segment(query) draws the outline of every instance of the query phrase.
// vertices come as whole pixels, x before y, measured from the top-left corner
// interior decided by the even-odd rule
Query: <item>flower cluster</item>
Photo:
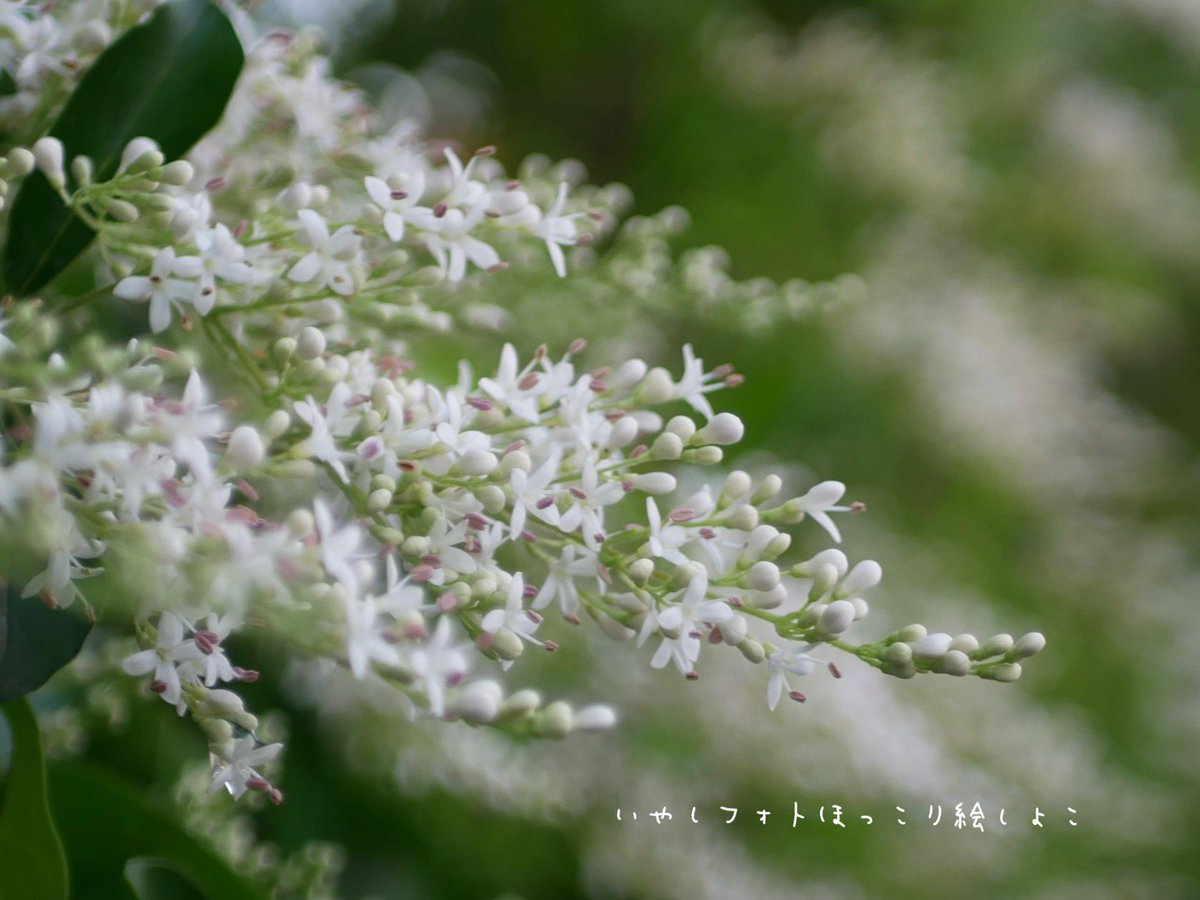
[[[813,649],[826,644],[901,678],[930,671],[1011,680],[1041,639],[1030,635],[1011,646],[906,630],[875,644],[851,645],[842,636],[869,611],[862,594],[881,580],[880,565],[831,550],[789,565],[790,528],[810,519],[840,542],[833,515],[862,509],[842,502],[844,484],[825,480],[799,496],[781,496],[783,480],[736,471],[687,494],[677,491],[681,466],[716,467],[745,431],[737,416],[715,410],[709,395],[743,380],[729,365],[708,368],[686,345],[678,374],[636,358],[584,368],[582,339],[556,355],[543,345],[525,360],[507,343],[493,372],[478,378],[464,361],[453,384],[428,373],[398,334],[495,320],[504,310],[453,305],[488,282],[551,269],[558,277],[614,219],[602,193],[545,173],[513,180],[486,148],[469,156],[423,140],[407,122],[384,129],[301,41],[273,34],[256,48],[221,127],[184,160],[170,160],[146,137],[129,142],[113,177],[97,181],[92,162],[48,136],[6,152],[2,175],[13,181],[39,169],[69,208],[99,235],[90,255],[96,287],[53,315],[24,300],[0,323],[0,531],[36,568],[6,559],[6,574],[52,605],[81,601],[132,622],[138,646],[122,667],[203,729],[213,758],[213,787],[283,796],[260,771],[281,749],[256,737],[257,720],[225,685],[259,677],[226,657],[227,638],[254,635],[395,686],[419,713],[548,738],[612,726],[616,713],[603,704],[577,708],[529,689],[507,692],[503,673],[527,653],[557,650],[543,616],[552,609],[569,625],[590,619],[612,638],[655,642],[649,664],[696,680],[703,647],[727,645],[764,670],[768,705],[804,697],[788,679],[814,670]],[[147,304],[149,331],[120,346],[79,336],[110,299]],[[718,267],[690,266],[697,291]],[[81,588],[94,575],[103,578],[104,592]]]

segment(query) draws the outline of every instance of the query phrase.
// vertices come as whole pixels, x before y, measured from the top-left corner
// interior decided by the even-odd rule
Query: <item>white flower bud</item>
[[[748,631],[748,623],[746,617],[740,614],[735,614],[729,619],[717,626],[724,641],[733,646],[737,646],[746,638]]]
[[[190,183],[194,176],[194,169],[190,163],[185,160],[175,160],[163,167],[159,175],[160,180],[166,184],[176,186],[184,186]]]
[[[785,533],[780,533],[768,543],[763,552],[763,558],[771,560],[777,558],[786,552],[790,547],[792,539],[790,534]]]
[[[718,506],[724,506],[749,494],[752,488],[752,481],[748,473],[740,470],[735,470],[727,475],[720,496]]]
[[[838,596],[843,597],[859,593],[877,585],[882,577],[882,568],[878,563],[872,560],[864,560],[856,564],[844,578],[837,591]]]
[[[1020,663],[1014,662],[1009,663],[1002,663],[990,669],[985,669],[980,672],[981,676],[990,679],[1006,683],[1018,681],[1022,673],[1022,668]]]
[[[743,577],[742,581],[745,586],[753,590],[767,592],[772,591],[780,582],[780,573],[778,568],[775,564],[765,561],[759,561],[753,565]]]
[[[315,327],[307,326],[298,335],[296,341],[296,352],[302,359],[309,360],[319,357],[325,352],[326,340],[323,333]]]
[[[466,685],[447,703],[447,712],[452,716],[456,716],[473,723],[488,723],[494,721],[500,713],[503,696],[503,690],[497,682],[486,679],[472,682]]]
[[[477,497],[487,512],[494,515],[504,510],[507,502],[503,489],[496,485],[485,485],[476,492]]]
[[[720,412],[695,434],[694,441],[720,445],[730,445],[739,442],[744,435],[744,425],[739,417],[731,413]]]
[[[950,649],[939,659],[937,667],[940,672],[954,676],[964,676],[970,673],[972,663],[966,654],[958,650]]]
[[[76,183],[82,186],[86,186],[91,184],[94,170],[91,158],[85,155],[78,155],[72,159],[70,166],[70,171],[72,176]]]
[[[32,148],[32,152],[38,168],[54,188],[62,189],[65,184],[64,161],[64,149],[62,143],[57,138],[46,136],[35,142]]]
[[[751,499],[752,503],[758,504],[770,499],[776,495],[782,488],[782,480],[777,474],[769,474],[763,478],[758,487],[754,492]]]
[[[260,463],[264,457],[265,451],[262,439],[258,432],[253,428],[247,425],[241,425],[234,429],[229,438],[224,457],[224,462],[235,471],[242,471],[252,468]]]
[[[281,192],[276,203],[286,212],[296,212],[312,205],[313,199],[311,186],[303,182],[298,182]]]
[[[369,512],[376,513],[382,512],[390,506],[393,500],[393,491],[381,488],[370,492],[367,499],[367,508]]]
[[[690,440],[696,432],[697,428],[696,424],[690,417],[679,415],[671,418],[667,423],[665,427],[666,431],[675,435],[685,442]]]
[[[721,462],[725,455],[719,446],[711,445],[701,447],[686,451],[682,457],[685,461],[694,463],[698,465],[715,465]]]
[[[854,620],[854,606],[846,600],[838,600],[828,605],[821,614],[819,620],[819,627],[824,634],[839,635],[846,631]]]
[[[504,455],[501,461],[500,469],[503,474],[508,475],[515,469],[519,469],[529,472],[532,468],[532,461],[529,455],[523,450],[514,450]]]
[[[976,637],[970,634],[960,634],[953,638],[950,646],[952,650],[956,650],[969,655],[979,648],[979,643]]]
[[[291,422],[291,417],[289,413],[284,410],[276,409],[269,414],[264,424],[263,432],[269,440],[273,440],[283,435],[290,428]]]
[[[1014,646],[1014,640],[1010,634],[1001,633],[993,636],[986,641],[972,655],[977,659],[984,659],[1008,653]]]
[[[507,661],[514,660],[521,656],[524,650],[524,643],[518,635],[510,629],[505,627],[500,629],[492,636],[494,649],[498,657]]]
[[[538,717],[535,729],[543,736],[551,738],[563,738],[570,734],[573,726],[574,715],[569,705],[563,701],[554,701],[545,707]]]
[[[623,363],[608,377],[608,384],[611,389],[622,390],[631,387],[641,381],[647,371],[647,364],[640,359],[634,358]]]
[[[786,587],[782,584],[777,584],[772,590],[764,592],[753,592],[747,595],[744,599],[748,606],[758,609],[772,609],[777,608],[787,600],[788,594]]]
[[[605,443],[606,449],[617,449],[631,443],[637,436],[639,430],[637,420],[632,416],[626,415],[614,423],[608,439]]]
[[[19,147],[10,151],[7,156],[4,171],[5,177],[22,177],[33,171],[37,164],[35,155],[27,149]]]
[[[489,451],[482,448],[473,447],[468,449],[461,455],[458,466],[459,470],[464,474],[470,476],[483,476],[489,474],[497,468],[498,461],[495,455]]]
[[[762,644],[754,638],[747,637],[737,645],[743,656],[749,661],[756,664],[763,662],[766,656],[766,652]]]
[[[898,642],[889,645],[882,650],[880,654],[880,659],[895,666],[903,666],[911,664],[913,655],[913,650],[911,646],[904,642]]]
[[[835,585],[839,577],[838,569],[832,563],[825,563],[817,567],[813,577],[812,585],[809,592],[809,598],[814,599],[826,595]]]
[[[856,621],[866,618],[869,613],[869,605],[862,597],[855,597],[848,599],[855,609],[854,617]]]
[[[926,628],[920,624],[911,624],[894,633],[897,640],[904,641],[911,643],[925,637],[927,634]]]
[[[1032,632],[1024,635],[1017,640],[1011,651],[1010,655],[1018,659],[1031,657],[1041,652],[1046,644],[1045,636],[1038,632]]]
[[[640,393],[643,400],[649,405],[660,405],[671,401],[675,396],[675,384],[670,374],[665,368],[655,367],[649,371],[640,386]]]
[[[537,710],[541,705],[541,696],[534,689],[522,689],[507,697],[501,704],[500,715],[506,718],[518,718],[529,714]]]
[[[653,495],[664,495],[674,491],[677,483],[675,477],[667,473],[661,472],[651,472],[639,474],[631,474],[627,479],[637,489]]]
[[[583,731],[601,731],[610,729],[617,723],[617,716],[614,710],[609,706],[595,703],[575,712],[573,722],[575,729]]]
[[[303,539],[314,532],[315,524],[314,517],[308,509],[294,509],[287,517],[286,526],[289,534],[296,539]]]
[[[637,584],[645,584],[653,574],[654,570],[654,561],[645,557],[634,560],[628,567],[628,572],[631,579]]]
[[[93,18],[85,24],[77,31],[75,39],[79,49],[85,53],[97,54],[104,50],[111,41],[111,30],[105,22]]]
[[[728,527],[739,530],[750,531],[759,525],[759,514],[756,508],[747,504],[744,504],[735,508],[726,520]]]
[[[117,172],[134,174],[156,168],[162,165],[164,161],[164,157],[155,141],[147,137],[135,137],[125,146]]]
[[[671,460],[678,460],[683,453],[684,447],[683,440],[676,434],[666,430],[654,440],[650,448],[651,455],[654,459]]]
[[[132,223],[137,221],[139,217],[139,212],[136,206],[126,201],[119,199],[110,199],[103,205],[106,212],[113,220],[123,223]]]
[[[950,648],[951,636],[945,633],[931,633],[912,642],[914,655],[926,659],[936,659],[948,652]]]

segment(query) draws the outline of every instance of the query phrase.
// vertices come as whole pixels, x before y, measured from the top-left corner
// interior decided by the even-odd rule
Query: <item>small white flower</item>
[[[425,174],[417,168],[403,179],[403,189],[393,190],[385,180],[369,175],[364,180],[365,188],[371,199],[383,212],[383,225],[389,239],[396,243],[402,241],[405,233],[406,214],[418,204],[425,190]],[[393,182],[401,179],[397,176],[393,176]]]
[[[193,304],[199,314],[204,315],[211,311],[216,301],[216,279],[238,284],[249,284],[254,278],[254,269],[244,261],[245,251],[225,225],[218,223],[215,227],[198,229],[193,237],[200,253],[201,271],[197,282]]]
[[[696,357],[690,344],[685,344],[683,350],[685,365],[684,372],[679,382],[675,384],[675,395],[686,402],[696,410],[705,416],[706,420],[712,420],[714,413],[713,409],[705,394],[724,387],[724,381],[712,373],[705,373],[702,360]]]
[[[423,682],[430,710],[439,717],[445,715],[445,689],[460,683],[467,670],[467,660],[461,648],[452,644],[449,617],[441,616],[433,633],[428,640],[412,649],[408,656],[408,664],[416,676]]]
[[[173,705],[179,702],[181,693],[181,682],[178,666],[182,663],[199,661],[203,654],[193,640],[184,640],[184,622],[172,613],[163,613],[158,620],[155,647],[135,653],[123,660],[122,667],[127,674],[138,676],[154,672],[152,689],[167,702]]]
[[[171,321],[173,306],[183,312],[183,304],[192,302],[196,296],[196,287],[194,283],[170,277],[175,274],[188,278],[198,278],[202,273],[202,264],[197,257],[176,257],[173,247],[164,247],[156,254],[149,276],[129,276],[118,282],[113,289],[114,294],[123,299],[135,302],[150,302],[149,320],[153,333],[160,333],[168,327]]]
[[[260,746],[252,735],[247,735],[233,743],[228,755],[215,766],[210,790],[215,791],[223,785],[235,799],[245,792],[249,783],[256,780],[265,781],[255,768],[270,762],[277,757],[283,746],[279,743]]]
[[[558,560],[550,565],[545,578],[532,604],[532,608],[541,609],[548,605],[556,598],[564,615],[575,615],[579,608],[580,598],[576,579],[590,576],[595,580],[597,589],[601,582],[597,571],[598,561],[596,554],[592,551],[581,548],[576,544],[568,542],[564,547]]]
[[[574,220],[586,214],[580,213],[563,214],[567,198],[568,185],[564,182],[560,184],[555,201],[543,218],[533,226],[534,233],[545,241],[549,253],[556,272],[561,277],[566,277],[566,262],[562,246],[574,246],[578,240],[578,230]]]
[[[837,542],[841,542],[840,532],[828,513],[849,511],[850,507],[836,505],[847,489],[843,483],[836,481],[825,481],[814,486],[806,494],[792,502],[798,509],[816,522]]]
[[[774,710],[785,690],[790,691],[790,686],[787,680],[787,673],[802,676],[809,674],[817,666],[818,661],[806,653],[815,646],[811,644],[800,644],[774,651],[766,659],[769,676],[767,687],[767,701],[769,709]]]
[[[371,663],[376,662],[386,666],[399,666],[400,658],[394,643],[386,629],[386,624],[379,619],[375,600],[371,598],[358,599],[347,595],[344,599],[344,609],[346,617],[346,634],[347,656],[352,673],[359,680],[365,677]]]
[[[297,214],[309,246],[311,250],[288,270],[287,277],[296,282],[309,282],[320,276],[321,281],[333,291],[344,296],[352,294],[355,288],[352,266],[358,263],[361,251],[361,240],[352,225],[343,225],[331,236],[324,216],[311,209],[302,209]]]
[[[674,637],[664,636],[663,640],[651,661],[652,668],[662,668],[670,661],[674,661],[681,674],[687,675],[694,669],[694,665],[700,654],[703,625],[717,625],[732,618],[734,614],[725,601],[707,599],[708,587],[708,576],[702,569],[697,571],[682,593],[682,598],[678,603],[660,611],[656,616],[659,629],[675,633]]]

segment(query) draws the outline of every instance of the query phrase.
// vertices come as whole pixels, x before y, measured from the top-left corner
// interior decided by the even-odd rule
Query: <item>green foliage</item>
[[[9,584],[0,589],[0,703],[18,698],[38,688],[55,672],[75,657],[92,627],[72,612],[51,609],[37,599],[21,597],[19,591]]]
[[[124,147],[133,138],[143,136],[156,140],[167,159],[179,158],[219,121],[243,64],[243,50],[230,22],[209,0],[173,0],[159,8],[147,22],[128,31],[101,55],[84,77],[49,133],[63,142],[68,158],[83,154],[93,159],[96,179],[108,179],[115,173]],[[90,243],[95,233],[67,208],[41,173],[35,173],[25,182],[14,203],[3,261],[4,282],[8,291],[19,296],[39,290],[72,262]]]
[[[0,711],[8,722],[12,738],[10,769],[0,808],[0,859],[5,862],[0,868],[0,898],[7,900],[36,897],[40,900],[56,900],[68,898],[68,870],[63,848],[48,808],[46,778],[38,724],[27,701],[19,698],[0,707]]]

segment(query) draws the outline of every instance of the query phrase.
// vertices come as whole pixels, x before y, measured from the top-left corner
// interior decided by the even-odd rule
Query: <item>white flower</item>
[[[674,661],[680,672],[686,676],[692,671],[701,649],[702,625],[716,625],[733,618],[733,611],[725,601],[707,599],[708,585],[707,575],[702,569],[697,571],[683,592],[681,601],[657,613],[657,622],[660,629],[675,633],[674,637],[664,636],[663,640],[651,661],[652,668],[662,668],[670,661]]]
[[[340,448],[337,438],[347,435],[357,422],[357,418],[351,414],[348,404],[351,399],[350,388],[343,382],[339,382],[331,392],[323,409],[310,395],[305,401],[296,402],[293,408],[299,418],[310,426],[311,432],[296,448],[301,454],[326,463],[345,481],[349,478],[342,459],[353,458],[352,452]]]
[[[533,424],[539,421],[538,396],[544,380],[536,379],[534,384],[529,384],[528,379],[533,363],[518,371],[518,360],[515,348],[507,342],[502,349],[500,364],[495,378],[481,378],[478,383],[481,390],[497,403],[505,407],[514,415]]]
[[[696,357],[690,344],[685,344],[683,350],[685,365],[684,372],[680,380],[675,386],[675,395],[685,401],[708,420],[713,418],[714,412],[710,403],[704,395],[725,386],[723,380],[712,373],[705,373],[702,360]]]
[[[122,669],[134,677],[154,672],[154,679],[151,686],[165,701],[174,705],[179,702],[181,694],[181,681],[178,667],[181,663],[198,661],[203,654],[193,640],[184,640],[184,622],[172,613],[163,613],[158,620],[155,647],[135,653],[123,660]]]
[[[647,523],[649,532],[648,543],[650,554],[655,557],[664,559],[677,565],[688,562],[688,558],[679,550],[690,541],[687,529],[671,522],[669,518],[664,520],[660,515],[657,506],[652,497],[647,497],[646,505],[647,515]]]
[[[355,523],[350,523],[339,529],[335,526],[332,515],[324,500],[318,497],[314,502],[313,507],[316,528],[320,541],[321,560],[325,570],[347,589],[352,594],[357,594],[358,578],[353,563],[364,555],[359,549],[363,535],[362,529]]]
[[[603,507],[617,503],[623,498],[626,492],[620,482],[606,479],[602,482],[594,464],[589,462],[584,466],[578,486],[573,486],[568,490],[573,504],[562,514],[559,527],[568,532],[579,530],[587,546],[594,551],[604,539]]]
[[[550,565],[546,576],[532,604],[533,609],[542,609],[557,598],[564,615],[575,615],[579,607],[579,591],[575,578],[592,576],[599,588],[600,580],[597,570],[598,562],[596,554],[573,543],[568,542],[564,547],[558,560]]]
[[[352,225],[343,225],[331,236],[324,216],[311,209],[301,209],[298,214],[310,251],[292,266],[287,273],[288,278],[297,282],[308,282],[319,276],[324,284],[339,295],[351,295],[356,287],[351,267],[358,262],[361,250],[361,240]]]
[[[417,205],[425,191],[425,180],[424,173],[418,169],[408,173],[403,179],[403,188],[395,191],[383,179],[368,175],[364,180],[365,187],[373,202],[384,212],[383,221],[384,228],[389,238],[394,242],[399,242],[403,239],[405,231],[406,213]],[[401,176],[393,176],[393,181],[399,181]]]
[[[439,717],[445,715],[445,688],[460,683],[467,670],[467,660],[460,647],[452,645],[449,617],[441,616],[433,633],[426,642],[413,648],[408,655],[408,664],[416,676],[423,681],[430,710]]]
[[[791,690],[785,674],[790,673],[800,676],[808,675],[818,664],[817,660],[806,653],[815,646],[810,644],[801,644],[777,650],[771,653],[766,659],[769,675],[767,689],[767,701],[769,709],[774,710],[785,690]]]
[[[254,278],[254,269],[244,261],[245,249],[238,243],[225,225],[218,223],[215,227],[198,229],[193,237],[200,253],[201,268],[193,304],[199,314],[206,315],[214,306],[216,299],[216,278],[236,284],[249,284]]]
[[[176,257],[173,247],[164,247],[156,254],[149,276],[129,276],[118,282],[113,289],[114,294],[120,298],[135,302],[150,302],[149,319],[153,333],[160,333],[169,326],[172,316],[172,307],[178,307],[182,315],[184,302],[192,302],[196,296],[196,287],[194,283],[170,277],[174,274],[189,278],[198,278],[202,273],[202,264],[197,257]]]
[[[358,599],[347,595],[344,599],[344,609],[346,617],[346,634],[347,656],[351,670],[355,677],[361,679],[365,677],[372,661],[393,667],[400,665],[400,658],[394,643],[387,631],[386,626],[378,617],[376,602],[371,598]]]
[[[214,768],[211,790],[224,786],[234,798],[240,797],[252,781],[266,782],[254,768],[273,761],[282,749],[283,744],[277,743],[260,746],[252,735],[246,735],[233,744],[227,757],[221,760]]]
[[[566,277],[566,262],[562,246],[572,246],[578,242],[578,231],[574,220],[586,214],[582,213],[563,214],[567,198],[568,185],[564,182],[560,184],[555,201],[543,218],[533,226],[534,233],[545,241],[556,272],[560,277]]]
[[[414,209],[410,214],[410,220],[424,231],[422,238],[446,278],[452,282],[460,281],[465,275],[468,261],[484,271],[491,270],[500,263],[499,255],[492,246],[469,234],[483,219],[485,211],[481,205],[465,213],[458,207],[433,211],[422,208]]]
[[[529,642],[542,647],[544,643],[531,636],[542,620],[541,616],[524,606],[524,579],[522,573],[516,573],[511,579],[507,593],[505,607],[491,610],[483,616],[480,625],[484,632],[493,635],[506,628]],[[511,664],[512,660],[503,660],[501,664],[506,670]]]
[[[834,505],[845,494],[846,485],[837,481],[825,481],[814,486],[807,493],[791,502],[794,507],[817,522],[836,542],[841,542],[840,531],[827,513],[849,511],[850,507]]]
[[[530,473],[520,468],[514,468],[510,476],[513,509],[510,521],[510,534],[515,541],[525,529],[527,514],[531,514],[552,526],[557,526],[560,520],[558,508],[554,505],[554,495],[549,492],[550,485],[557,476],[560,463],[560,459],[556,453],[544,461],[537,469]]]
[[[198,659],[190,659],[182,661],[178,668],[181,679],[184,683],[197,683],[202,682],[209,688],[220,682],[232,681],[236,676],[233,668],[220,644],[231,632],[237,623],[234,617],[211,614],[206,617],[203,628],[195,630],[191,641],[202,654]]]

